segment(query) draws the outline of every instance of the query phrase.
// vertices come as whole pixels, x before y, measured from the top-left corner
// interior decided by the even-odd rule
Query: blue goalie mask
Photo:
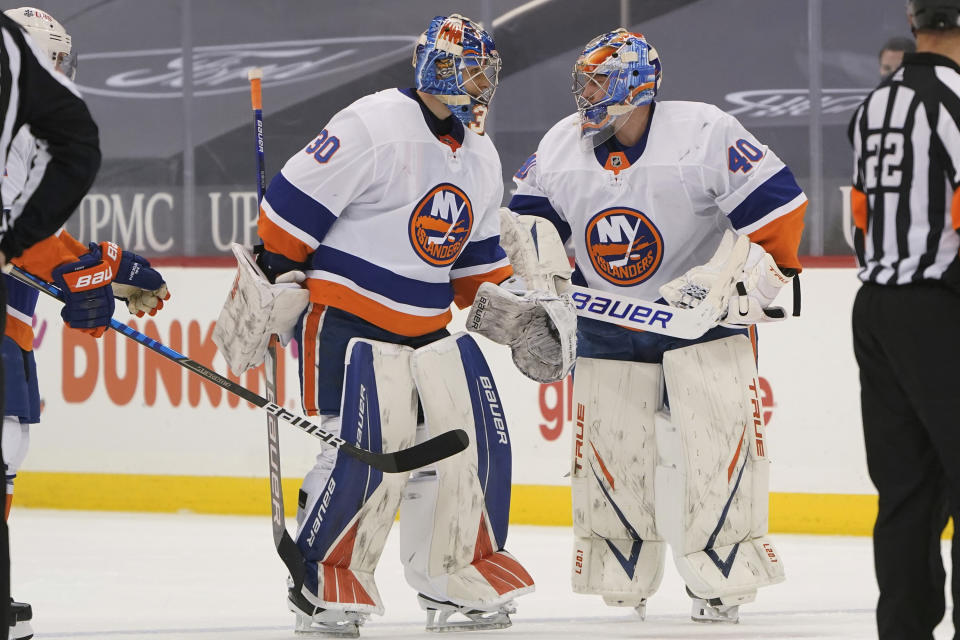
[[[420,38],[414,52],[413,61],[417,89],[435,96],[449,107],[454,116],[470,129],[482,135],[488,108],[497,87],[501,61],[492,38],[479,24],[457,14],[452,14],[448,17],[441,16],[435,17]]]
[[[642,34],[628,32],[622,28],[598,36],[584,47],[573,68],[573,90],[580,119],[582,140],[590,146],[595,146],[610,138],[623,123],[633,108],[652,103],[659,89],[661,80],[661,65],[657,52],[646,40]]]

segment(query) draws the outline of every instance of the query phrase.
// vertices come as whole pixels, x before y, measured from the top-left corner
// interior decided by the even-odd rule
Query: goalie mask
[[[472,130],[482,135],[488,108],[497,86],[501,62],[492,37],[477,23],[457,14],[452,14],[448,17],[440,16],[434,18],[425,32],[421,35],[413,56],[417,89],[433,95],[447,105],[455,117]]]
[[[40,48],[47,56],[56,70],[72,80],[75,78],[77,67],[77,57],[72,45],[72,39],[61,24],[50,15],[43,11],[28,6],[4,11],[7,16],[22,26]]]
[[[661,66],[657,52],[645,39],[642,34],[628,32],[621,28],[599,36],[586,45],[574,65],[572,90],[577,104],[581,127],[581,138],[589,148],[593,148],[613,136],[635,107],[652,103],[659,89],[661,80]]]

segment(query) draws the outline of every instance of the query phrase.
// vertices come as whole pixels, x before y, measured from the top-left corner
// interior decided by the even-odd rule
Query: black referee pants
[[[876,614],[880,640],[928,640],[945,613],[944,583],[945,573],[941,556],[940,537],[950,514],[956,525],[960,495],[960,295],[935,282],[900,286],[863,285],[857,294],[853,310],[854,349],[860,370],[862,416],[869,473],[879,495],[879,510],[874,529],[874,562],[880,594]],[[953,619],[956,630],[960,627],[960,534],[955,527],[953,542]]]

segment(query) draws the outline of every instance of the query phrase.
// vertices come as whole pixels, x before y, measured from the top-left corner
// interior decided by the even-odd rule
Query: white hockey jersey
[[[30,197],[36,189],[44,173],[43,169],[50,159],[46,143],[37,139],[32,135],[29,125],[24,125],[18,131],[11,144],[0,190],[5,210],[15,207]],[[46,280],[52,280],[52,270],[62,264],[75,261],[89,250],[74,238],[62,227],[55,235],[40,241],[29,248],[19,257],[13,260],[14,264]],[[5,334],[10,337],[24,350],[32,350],[34,341],[33,318],[39,295],[38,291],[8,274],[3,274],[6,290],[6,317]]]
[[[659,300],[659,287],[712,257],[725,229],[733,229],[766,248],[782,267],[800,268],[797,253],[807,200],[790,171],[774,153],[755,139],[735,118],[705,103],[671,101],[654,103],[647,132],[638,144],[628,149],[613,141],[589,151],[581,147],[577,114],[564,118],[547,132],[536,151],[513,177],[518,187],[509,207],[517,213],[542,216],[552,221],[565,241],[570,239],[576,258],[575,283],[650,300]]]
[[[465,130],[454,117],[452,133],[438,136],[431,130],[420,103],[409,90],[392,89],[364,97],[339,112],[304,150],[291,158],[271,183],[262,203],[258,229],[267,249],[299,262],[311,261],[307,282],[312,301],[345,310],[394,333],[413,336],[441,329],[450,321],[450,302],[468,307],[482,281],[500,282],[513,272],[499,241],[498,209],[504,192],[499,158],[490,138]]]

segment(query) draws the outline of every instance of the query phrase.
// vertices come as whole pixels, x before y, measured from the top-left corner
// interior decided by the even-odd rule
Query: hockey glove
[[[145,313],[151,316],[164,307],[164,301],[171,297],[161,274],[151,267],[149,261],[134,253],[122,250],[116,275],[112,284],[113,296],[126,302],[129,312],[141,318]]]
[[[96,245],[91,245],[91,251],[83,255],[75,262],[62,265],[52,271],[53,280],[63,292],[64,304],[61,315],[67,325],[98,338],[103,335],[113,314],[115,303],[110,286],[119,265],[119,248],[112,243],[102,243],[107,255]]]
[[[517,295],[487,281],[481,284],[468,317],[467,328],[498,343],[510,346],[513,360],[518,369],[529,378],[544,383],[562,380],[573,367],[576,355],[576,314],[568,295],[554,296],[536,291],[522,295]]]
[[[748,257],[739,280],[736,284],[737,295],[731,296],[726,317],[723,324],[736,325],[748,325],[760,322],[780,321],[786,319],[786,311],[781,307],[771,306],[781,288],[792,281],[793,271],[786,268],[787,274],[777,266],[772,256],[757,244],[751,243]]]
[[[731,296],[736,294],[735,284],[740,279],[750,248],[749,239],[744,235],[738,235],[728,230],[726,231],[716,252],[706,264],[692,268],[682,275],[661,286],[658,291],[670,305],[681,308],[709,307],[714,320],[719,322],[726,316]]]

